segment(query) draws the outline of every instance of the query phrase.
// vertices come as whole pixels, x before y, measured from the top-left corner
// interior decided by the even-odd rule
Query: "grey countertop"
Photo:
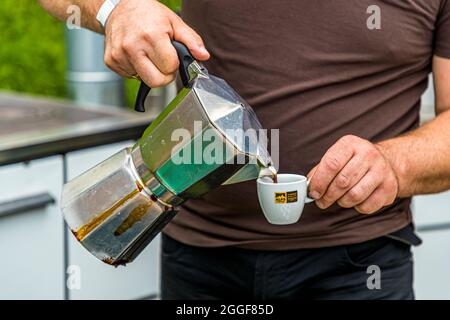
[[[0,92],[0,165],[3,165],[31,160],[59,154],[64,154],[71,151],[132,139],[138,139],[153,119],[155,115],[138,113],[110,106],[98,107],[81,106],[65,101],[48,99]]]

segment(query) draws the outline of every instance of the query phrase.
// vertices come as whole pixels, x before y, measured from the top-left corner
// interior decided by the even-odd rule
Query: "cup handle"
[[[308,179],[307,182],[307,188],[306,193],[307,195],[305,199],[305,203],[311,203],[315,201],[316,200],[309,197],[308,196],[308,188],[310,183],[310,179]]]

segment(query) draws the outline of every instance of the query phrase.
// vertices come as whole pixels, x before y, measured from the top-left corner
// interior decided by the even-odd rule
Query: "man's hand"
[[[311,170],[308,176],[310,180],[310,196],[316,200],[316,204],[322,209],[326,209],[336,202],[343,208],[354,208],[359,212],[365,214],[372,214],[384,207],[393,203],[397,197],[399,186],[397,176],[389,162],[382,152],[381,146],[377,146],[366,140],[350,135],[342,138],[327,151],[317,166]]]
[[[164,86],[174,80],[179,63],[175,49],[171,44],[171,39],[177,40],[187,46],[195,58],[201,61],[209,59],[209,55],[200,36],[182,21],[183,20],[165,6],[154,0],[122,0],[114,10],[107,21],[105,32],[105,52],[104,59],[107,66],[124,77],[130,77],[138,75],[147,84],[152,87]]]

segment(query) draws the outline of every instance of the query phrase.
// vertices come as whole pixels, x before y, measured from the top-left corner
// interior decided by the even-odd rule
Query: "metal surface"
[[[218,129],[239,151],[253,158],[253,165],[258,161],[265,167],[268,167],[271,163],[271,159],[267,149],[267,142],[264,136],[260,135],[262,127],[253,110],[242,97],[241,97],[222,79],[212,76],[207,77],[200,77],[195,85],[194,90],[201,104],[204,108],[212,125]]]
[[[116,265],[128,263],[133,259],[170,219],[176,212],[151,194],[151,191],[144,186],[140,177],[135,169],[130,148],[121,151],[75,179],[67,183],[64,187],[61,200],[61,208],[67,223],[72,231],[83,246],[99,259],[109,264]]]
[[[27,101],[13,96],[0,96],[0,137],[14,136],[23,132],[50,131],[55,131],[64,127],[78,124],[87,121],[104,119],[112,116],[108,114],[84,109],[70,108],[63,108],[57,103],[50,101],[35,99]]]
[[[109,106],[100,110],[80,106],[64,101],[52,100],[20,95],[0,93],[0,165],[22,162],[58,154],[63,154],[75,150],[126,140],[139,138],[144,130],[153,119],[154,115],[142,115]]]
[[[64,186],[61,207],[67,222],[79,242],[90,252],[99,259],[109,264],[116,265],[125,264],[132,261],[176,213],[175,207],[188,199],[198,197],[225,183],[234,183],[257,178],[261,170],[273,165],[264,140],[260,140],[259,132],[261,125],[250,107],[224,80],[208,75],[207,70],[194,61],[188,68],[191,79],[174,99],[145,131],[141,139],[131,148],[125,149],[74,179]],[[221,149],[220,158],[214,160],[212,155],[204,152],[212,143]],[[187,155],[187,162],[179,162],[174,159],[181,155]]]
[[[450,230],[450,223],[436,223],[438,224],[433,224],[418,226],[416,228],[418,232],[426,232],[435,231]]]
[[[135,175],[138,176],[143,186],[149,194],[155,194],[159,200],[168,205],[175,206],[180,205],[184,200],[173,193],[164,186],[153,174],[145,164],[142,157],[141,151],[137,143],[132,149],[131,154],[131,158],[133,162],[133,170],[135,171]],[[155,190],[158,190],[157,195]]]
[[[155,121],[145,132],[139,142],[144,160],[149,169],[154,172],[165,162],[171,157],[173,151],[180,142],[176,139],[172,139],[172,135],[176,129],[181,129],[188,132],[192,136],[201,132],[196,132],[194,125],[196,121],[200,129],[208,126],[209,122],[208,118],[196,96],[193,90],[183,89],[178,95]],[[163,114],[167,111],[167,115]]]
[[[95,105],[109,105],[124,106],[124,86],[123,79],[106,67],[103,60],[104,52],[104,37],[91,31],[84,29],[66,29],[67,63],[67,79],[69,95],[72,99],[80,103],[89,103]]]
[[[182,198],[187,198],[199,196],[218,186],[224,182],[228,184],[236,183],[257,178],[261,169],[273,165],[267,149],[267,141],[265,136],[261,135],[261,125],[251,107],[222,79],[209,75],[206,69],[195,62],[189,66],[190,75],[197,71],[197,75],[192,82],[192,87],[183,89],[176,98],[145,132],[139,143],[144,161],[150,172],[154,174],[163,185],[174,194]],[[205,132],[222,147],[225,153],[220,163],[210,163],[204,157],[203,150],[196,150],[196,146],[205,144],[203,140]],[[192,150],[201,154],[201,163],[196,162],[198,156],[192,155],[191,161],[186,164],[172,164],[172,156],[178,152],[185,154]],[[180,129],[189,134],[191,140],[180,142],[175,132]]]

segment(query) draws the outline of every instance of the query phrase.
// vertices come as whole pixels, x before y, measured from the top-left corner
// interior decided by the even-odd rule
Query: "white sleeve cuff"
[[[110,15],[116,6],[120,1],[121,0],[106,0],[100,8],[96,18],[100,22],[103,27],[104,29],[106,25],[106,23]]]

